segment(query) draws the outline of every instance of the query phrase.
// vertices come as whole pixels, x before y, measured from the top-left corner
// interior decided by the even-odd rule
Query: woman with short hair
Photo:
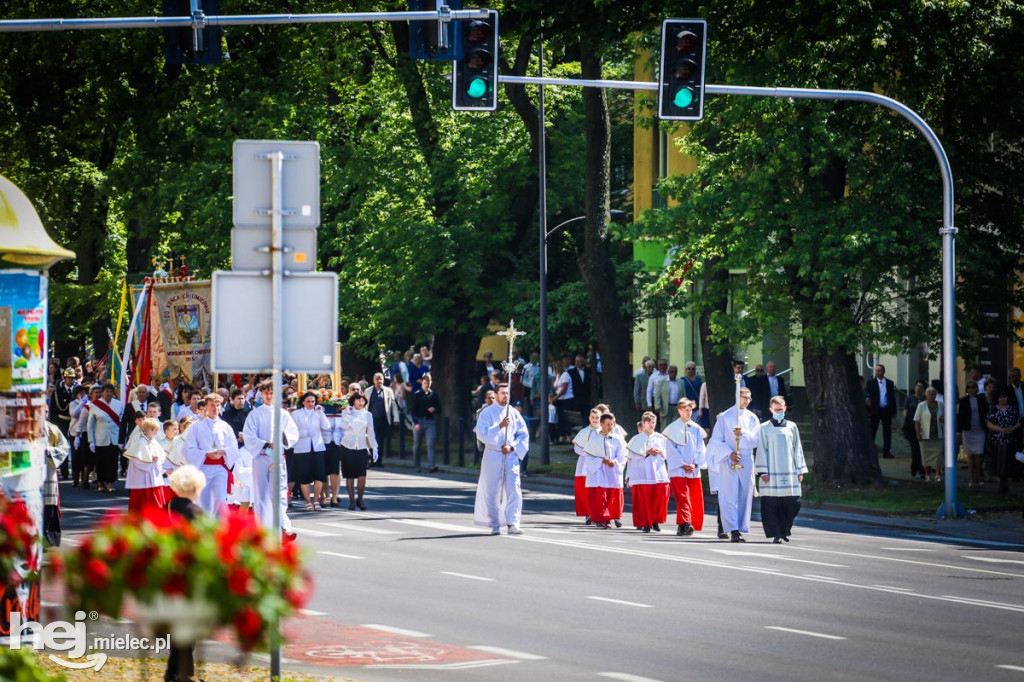
[[[364,496],[366,482],[367,464],[371,456],[375,463],[379,457],[378,446],[373,428],[372,416],[366,409],[366,397],[361,393],[356,393],[349,397],[349,405],[341,414],[341,425],[344,435],[341,441],[341,467],[342,475],[345,479],[349,498],[349,510],[359,509],[365,511]]]

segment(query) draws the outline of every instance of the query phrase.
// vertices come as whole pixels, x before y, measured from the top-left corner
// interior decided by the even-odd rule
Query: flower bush
[[[65,552],[65,580],[73,610],[95,610],[115,618],[121,615],[127,596],[144,605],[176,597],[210,605],[213,612],[213,624],[232,628],[241,647],[246,651],[267,646],[272,620],[285,617],[305,603],[310,591],[310,579],[295,545],[274,543],[248,513],[231,512],[219,518],[204,517],[191,523],[174,514],[150,512],[143,516],[111,515],[79,547]]]
[[[0,584],[13,583],[34,578],[38,572],[40,556],[36,546],[38,538],[35,524],[24,502],[17,498],[11,499],[0,494]],[[27,574],[25,570],[27,561]]]

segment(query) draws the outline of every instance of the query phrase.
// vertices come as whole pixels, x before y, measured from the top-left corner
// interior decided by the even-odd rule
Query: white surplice
[[[522,497],[520,485],[520,461],[528,454],[529,442],[529,433],[524,419],[518,411],[510,406],[501,406],[496,403],[487,407],[481,412],[474,430],[478,439],[485,444],[475,501],[474,521],[476,525],[499,529],[502,524],[516,529],[520,524],[522,509]],[[505,455],[501,448],[506,445],[513,449]],[[509,424],[503,428],[499,425],[508,416]],[[502,494],[505,502],[502,506]]]

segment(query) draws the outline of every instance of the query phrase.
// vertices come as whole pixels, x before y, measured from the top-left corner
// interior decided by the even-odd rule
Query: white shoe
[[[509,526],[508,531],[508,535],[523,535],[524,531],[517,526]]]

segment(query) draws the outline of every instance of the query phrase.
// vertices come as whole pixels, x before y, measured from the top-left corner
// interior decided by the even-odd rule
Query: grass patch
[[[945,484],[890,479],[878,486],[822,486],[815,483],[809,474],[803,486],[803,500],[809,503],[839,504],[892,513],[935,512],[945,499]],[[980,489],[958,489],[957,500],[965,509],[973,509],[979,513],[1024,507],[1024,495],[1015,494],[1000,496],[995,494],[995,483]]]

